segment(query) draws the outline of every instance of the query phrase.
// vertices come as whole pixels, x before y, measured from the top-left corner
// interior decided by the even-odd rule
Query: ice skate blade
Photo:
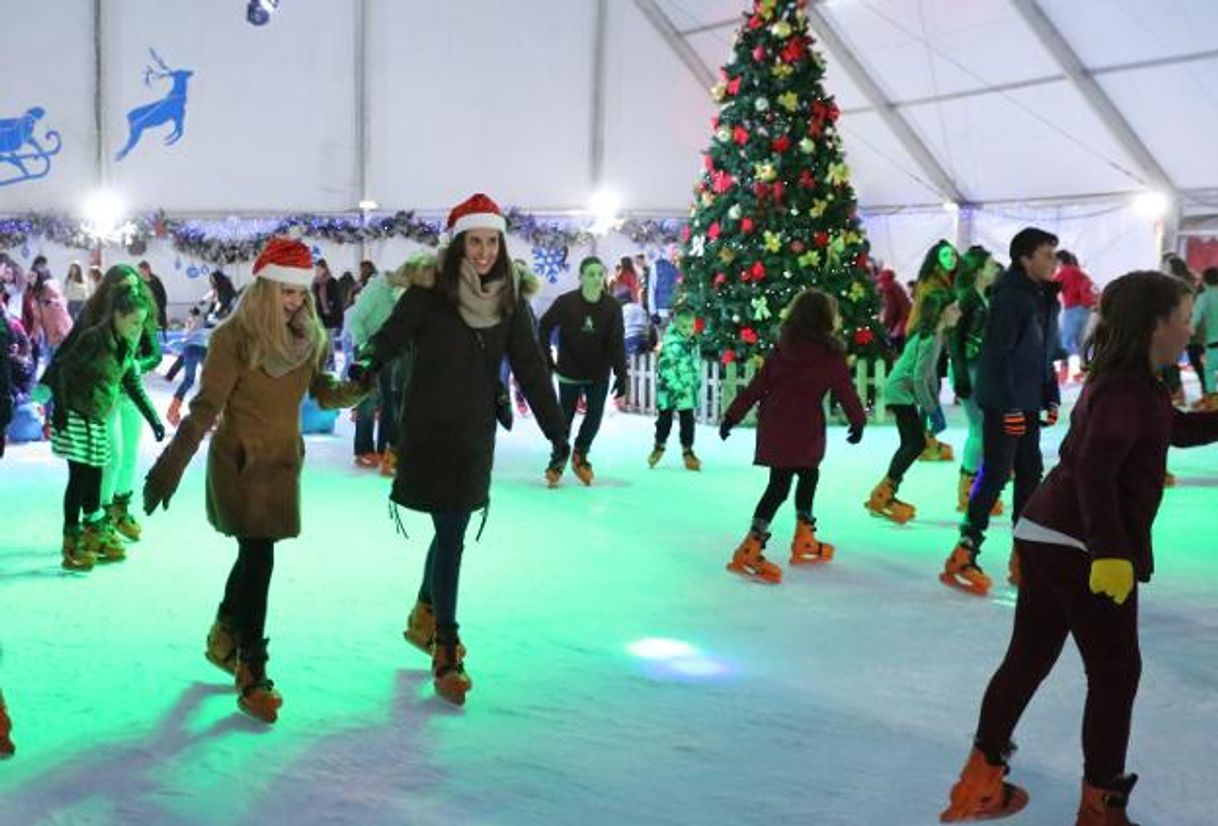
[[[873,517],[886,519],[899,525],[903,525],[910,521],[916,515],[915,513],[895,512],[890,513],[872,508],[868,503],[864,503],[865,508]]]
[[[833,558],[833,554],[825,555],[792,555],[788,561],[792,565],[799,565],[814,566],[823,565],[829,563]]]
[[[244,696],[238,698],[238,706],[244,713],[253,718],[268,724],[274,724],[277,720],[277,711],[282,705],[282,701],[275,702],[259,706],[248,702]]]
[[[729,572],[749,581],[757,582],[762,584],[775,585],[781,583],[781,575],[774,577],[767,576],[751,572],[744,568],[733,567],[732,563],[728,563],[725,567]]]
[[[988,812],[961,815],[957,816],[952,814],[950,808],[941,814],[939,820],[944,823],[953,822],[971,822],[1003,819],[1019,813],[1026,807],[1030,799],[1029,793],[1021,787],[1008,783],[1004,783],[1004,803],[1001,809]]]
[[[966,580],[962,580],[955,575],[944,572],[939,575],[939,578],[942,583],[952,588],[974,596],[984,597],[988,595],[989,585],[983,586]]]

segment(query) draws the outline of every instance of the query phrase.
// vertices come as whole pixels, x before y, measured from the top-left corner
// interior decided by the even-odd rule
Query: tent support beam
[[[816,4],[808,4],[807,13],[810,24],[850,79],[855,83],[907,153],[913,158],[923,172],[944,197],[959,204],[966,204],[968,200],[947,171],[938,161],[892,101],[887,97],[832,24]]]
[[[604,172],[605,118],[605,70],[607,38],[607,0],[597,0],[593,38],[593,65],[590,135],[590,169],[592,185],[595,189],[602,184]]]
[[[635,0],[635,4],[680,60],[693,75],[702,88],[709,89],[715,82],[715,73],[705,65],[694,49],[682,35],[655,0]]]
[[[1035,0],[1010,0],[1011,4],[1043,46],[1057,62],[1073,85],[1112,136],[1131,158],[1146,178],[1146,182],[1178,201],[1178,193],[1174,184],[1148,148],[1137,135],[1116,106],[1084,65],[1070,44]]]

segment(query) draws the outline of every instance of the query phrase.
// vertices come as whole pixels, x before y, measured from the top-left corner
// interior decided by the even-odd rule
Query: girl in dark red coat
[[[764,582],[780,583],[782,570],[763,556],[772,518],[789,493],[793,479],[798,478],[795,495],[797,523],[789,562],[797,564],[829,561],[834,555],[834,546],[817,540],[812,507],[825,445],[824,397],[833,390],[850,422],[848,441],[854,445],[861,439],[866,415],[849,375],[842,342],[835,334],[839,323],[836,300],[818,289],[808,289],[796,296],[783,322],[778,344],[749,385],[734,400],[721,422],[720,435],[724,440],[754,405],[760,403],[754,464],[770,468],[770,481],[755,510],[749,532],[727,565],[729,571]]]
[[[1073,637],[1083,659],[1088,682],[1083,723],[1084,779],[1076,826],[1131,826],[1124,810],[1137,776],[1124,773],[1132,712],[1141,670],[1138,636],[1138,582],[1148,582],[1154,568],[1150,532],[1161,498],[1167,446],[1189,447],[1218,441],[1218,413],[1184,413],[1174,408],[1160,370],[1174,362],[1191,337],[1192,286],[1156,272],[1134,272],[1111,282],[1102,294],[1098,324],[1086,346],[1087,378],[1060,450],[1060,461],[1026,502],[1013,533],[1023,572],[1009,648],[984,697],[972,752],[940,819],[945,822],[988,819],[1015,813],[1028,802],[1025,790],[1004,781],[1014,728],[1043,679],[1049,675],[1068,637]]]

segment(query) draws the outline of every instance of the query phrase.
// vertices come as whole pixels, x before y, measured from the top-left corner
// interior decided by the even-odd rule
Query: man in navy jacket
[[[1046,427],[1056,423],[1060,395],[1053,366],[1057,339],[1055,293],[1047,288],[1056,268],[1055,250],[1059,239],[1046,231],[1029,227],[1015,234],[1010,245],[1011,268],[996,281],[992,291],[985,339],[979,356],[975,397],[984,414],[982,467],[970,493],[967,513],[961,528],[961,536],[940,577],[944,583],[983,596],[992,583],[976,563],[992,509],[1013,471],[1015,479],[1012,522],[1016,521],[1025,504],[1041,480],[1044,468],[1039,441],[1042,413]],[[1011,580],[1018,585],[1018,560],[1011,557]]]

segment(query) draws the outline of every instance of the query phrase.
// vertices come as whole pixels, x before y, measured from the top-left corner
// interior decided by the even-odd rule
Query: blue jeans
[[[182,380],[174,394],[179,401],[184,400],[195,382],[198,368],[205,359],[208,350],[204,345],[191,344],[184,347],[182,352],[183,376]]]
[[[419,601],[432,606],[436,619],[437,628],[448,628],[455,632],[458,626],[456,620],[457,595],[465,534],[471,515],[467,510],[447,510],[431,512],[435,533],[426,557],[423,580],[418,595]]]
[[[1060,314],[1061,343],[1068,355],[1080,355],[1084,334],[1091,312],[1089,308],[1078,306],[1065,309]]]

